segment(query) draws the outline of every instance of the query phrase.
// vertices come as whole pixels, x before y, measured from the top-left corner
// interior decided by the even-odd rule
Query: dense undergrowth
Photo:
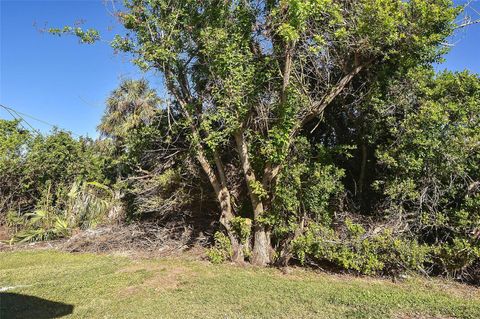
[[[367,274],[397,274],[407,271],[447,275],[474,282],[478,281],[480,256],[479,227],[478,156],[478,109],[479,81],[476,75],[446,73],[425,83],[438,101],[437,112],[417,110],[400,121],[401,131],[376,146],[373,170],[362,196],[374,210],[366,210],[354,202],[360,199],[349,188],[348,166],[342,161],[357,157],[355,149],[338,154],[338,146],[312,149],[307,138],[300,144],[291,165],[279,178],[278,189],[272,207],[279,214],[267,216],[265,222],[272,226],[273,235],[278,241],[273,260],[279,262],[297,261],[303,264],[320,265]],[[96,141],[72,138],[68,133],[56,131],[47,136],[38,136],[20,127],[18,122],[1,121],[1,161],[2,221],[12,232],[11,243],[68,237],[74,229],[93,228],[97,225],[145,218],[161,220],[182,211],[184,215],[203,214],[206,220],[211,220],[211,215],[193,208],[202,204],[205,210],[214,209],[208,190],[203,188],[201,176],[188,174],[189,167],[181,166],[181,161],[172,161],[173,167],[152,176],[137,175],[133,162],[155,166],[137,147],[138,140],[153,146],[156,138],[146,139],[144,130],[157,130],[159,124],[145,125],[128,133],[133,145],[122,144],[123,152],[105,140]],[[207,254],[216,263],[232,258],[233,252],[228,237],[218,232],[213,239],[215,246]],[[237,217],[231,224],[243,244],[245,257],[251,254],[251,219]],[[471,97],[465,98],[461,94],[462,103],[452,99],[452,92],[467,89]],[[447,89],[450,102],[441,100],[437,92]],[[303,213],[301,231],[294,220]],[[198,189],[206,192],[203,199],[192,193]],[[282,238],[290,241],[282,248]],[[393,143],[394,147],[387,148],[388,143]],[[431,104],[430,98],[424,103]]]

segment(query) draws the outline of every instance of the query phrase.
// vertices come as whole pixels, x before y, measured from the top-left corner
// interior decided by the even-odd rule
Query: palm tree
[[[112,153],[113,157],[117,160],[115,165],[117,182],[128,176],[133,168],[122,157],[125,153],[126,141],[129,134],[134,134],[133,130],[142,126],[151,124],[160,109],[161,100],[145,79],[137,80],[122,80],[118,88],[112,91],[106,102],[106,108],[100,123],[97,128],[103,137],[108,138],[103,142],[106,142],[106,147],[113,146]],[[108,217],[113,221],[124,215],[125,209],[125,205],[115,205]],[[114,190],[113,200],[120,204],[124,195],[124,191],[120,188]]]
[[[153,119],[158,112],[161,101],[155,90],[151,89],[148,82],[144,79],[138,80],[127,79],[122,81],[117,89],[112,92],[106,102],[106,109],[100,124],[97,128],[100,132],[102,136],[110,138],[118,145],[131,130],[143,124],[148,125]]]

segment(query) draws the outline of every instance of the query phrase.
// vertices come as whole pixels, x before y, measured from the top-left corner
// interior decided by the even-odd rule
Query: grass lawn
[[[393,283],[387,280],[323,274],[297,269],[286,275],[275,269],[242,268],[229,265],[212,265],[204,262],[181,259],[131,259],[124,257],[87,254],[71,254],[50,250],[0,253],[0,288],[9,286],[18,287],[0,293],[0,319],[15,318],[52,318],[64,315],[75,318],[306,318],[480,318],[480,289],[441,280],[430,280],[413,278],[401,283]]]

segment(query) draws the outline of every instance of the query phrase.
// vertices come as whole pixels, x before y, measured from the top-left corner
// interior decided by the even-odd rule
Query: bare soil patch
[[[178,288],[181,284],[182,281],[193,276],[192,271],[184,267],[174,266],[176,267],[169,267],[164,265],[139,263],[119,270],[120,273],[148,272],[153,275],[140,284],[127,287],[123,289],[119,293],[121,297],[126,297],[151,289],[157,292]]]

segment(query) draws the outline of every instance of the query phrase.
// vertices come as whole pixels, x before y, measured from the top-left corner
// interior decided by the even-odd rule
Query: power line
[[[19,120],[19,123],[23,129],[28,130],[23,126],[22,121],[26,123],[30,128],[31,130],[40,135],[40,132],[31,125],[14,110],[9,108],[7,108],[2,105],[7,111],[15,120]],[[17,116],[16,116],[11,112],[13,112],[18,115]],[[18,116],[18,119],[17,117]]]
[[[19,125],[25,130],[27,130],[22,123],[22,120],[18,118],[8,109],[5,110],[15,119],[13,120],[19,120]]]
[[[16,118],[12,113],[12,112],[16,113],[18,117],[28,125],[31,129],[39,134],[41,133],[26,121],[24,117],[27,117],[31,119],[54,128],[58,128],[62,130],[67,131],[74,135],[78,137],[83,137],[79,134],[77,134],[69,130],[67,130],[57,125],[53,124],[52,124],[41,119],[37,118],[33,116],[16,110],[10,107],[8,107],[2,104],[0,104],[0,106],[6,110],[15,118]]]
[[[27,130],[23,124],[21,123],[24,122],[26,123],[31,130],[39,135],[41,135],[40,131],[34,128],[29,122],[25,120],[25,118],[20,115],[18,111],[14,110],[14,109],[0,104],[0,106],[4,108],[15,120],[19,120],[19,123],[22,128],[26,130]]]

